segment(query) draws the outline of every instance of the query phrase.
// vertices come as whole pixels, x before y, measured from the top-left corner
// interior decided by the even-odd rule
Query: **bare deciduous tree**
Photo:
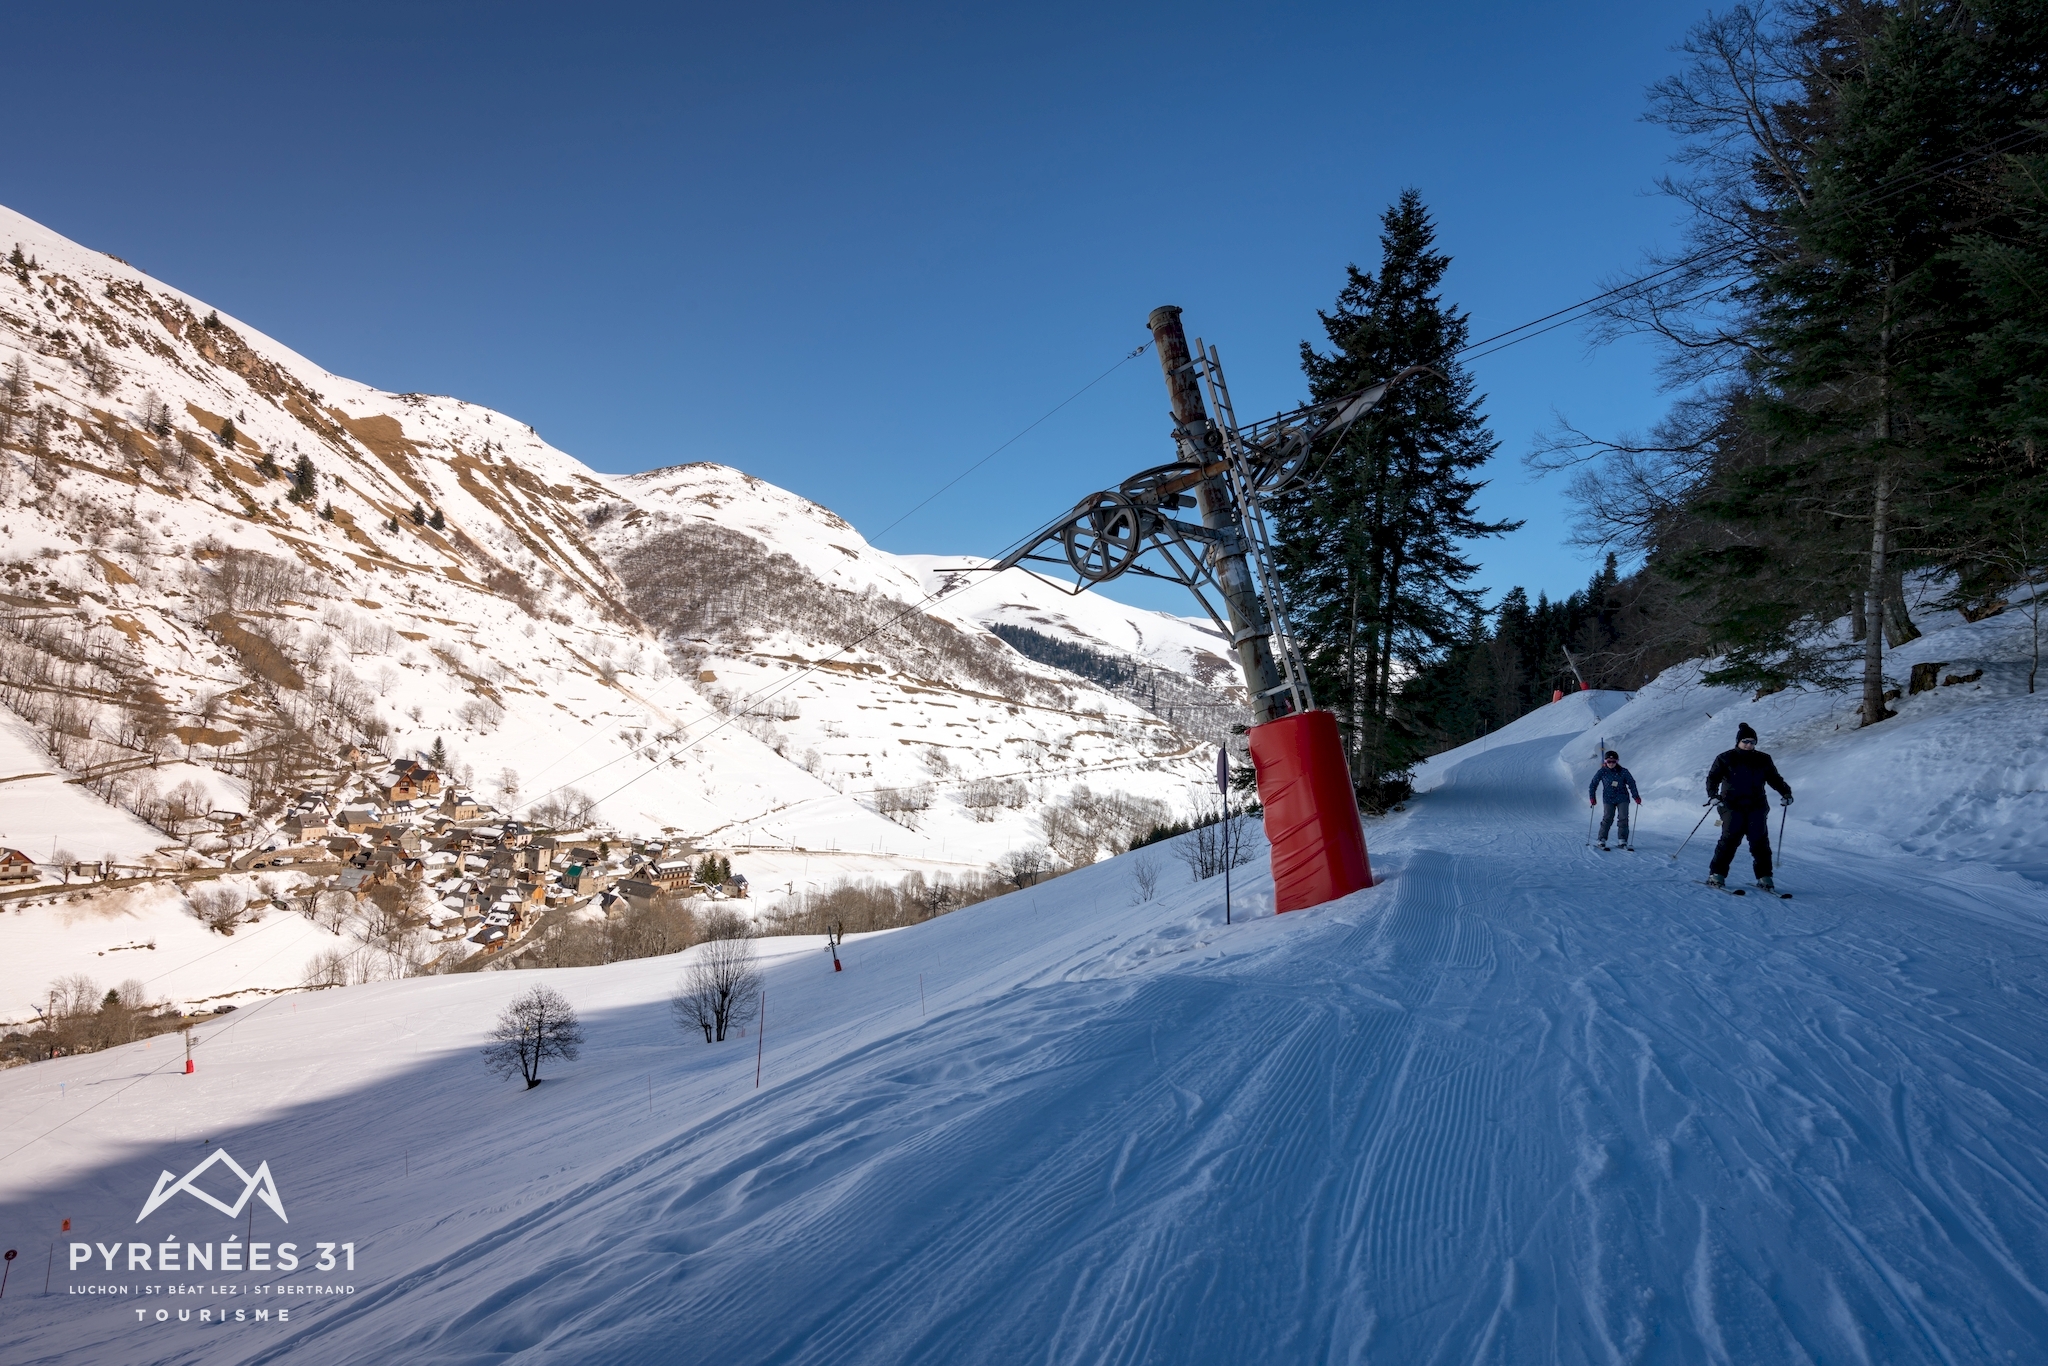
[[[1001,878],[1020,890],[1036,881],[1049,867],[1049,856],[1042,846],[1028,845],[1010,851],[993,865],[994,870]]]
[[[572,786],[555,790],[533,803],[527,814],[527,820],[533,824],[560,830],[578,829],[587,826],[595,815],[596,801]]]
[[[249,900],[244,890],[230,883],[216,882],[193,887],[187,894],[194,915],[212,929],[225,935],[232,935],[236,926],[244,919]]]
[[[1213,808],[1201,815],[1193,829],[1173,841],[1173,852],[1188,868],[1197,880],[1204,880],[1252,862],[1255,856],[1253,818]]]
[[[1135,891],[1134,904],[1151,901],[1156,896],[1160,871],[1156,858],[1146,853],[1140,853],[1132,860],[1131,867]]]
[[[550,987],[542,983],[516,997],[501,1015],[491,1031],[491,1042],[481,1050],[487,1067],[497,1076],[520,1075],[529,1090],[540,1083],[539,1068],[548,1058],[576,1059],[584,1039],[582,1029],[569,1003]]]
[[[759,999],[760,981],[752,936],[710,938],[700,948],[671,999],[671,1013],[679,1029],[701,1029],[707,1042],[724,1041],[731,1026],[743,1020]],[[703,928],[709,936],[717,915],[704,917]]]

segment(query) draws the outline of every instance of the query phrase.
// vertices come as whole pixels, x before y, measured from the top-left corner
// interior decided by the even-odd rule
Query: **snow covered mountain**
[[[1085,784],[1150,810],[1181,806],[1206,772],[1205,745],[1120,695],[1016,653],[825,509],[730,468],[706,463],[621,479],[596,474],[512,417],[444,396],[385,393],[336,375],[190,296],[0,208],[0,763],[0,841],[42,861],[162,862],[187,856],[173,828],[220,853],[226,817],[245,849],[273,826],[284,794],[332,781],[339,748],[359,741],[395,757],[443,746],[451,778],[507,813],[587,810],[629,835],[669,834],[729,853],[761,889],[799,892],[852,876],[960,875],[1044,835],[1040,817]],[[1109,605],[1110,616],[1171,619]]]
[[[1368,828],[1379,885],[1327,906],[1275,918],[1262,862],[1240,871],[1227,926],[1221,878],[1193,882],[1168,849],[1145,849],[905,930],[853,939],[837,973],[820,940],[765,940],[765,1033],[715,1046],[676,1033],[665,999],[695,954],[571,970],[426,978],[274,1000],[201,1030],[196,1074],[162,1040],[0,1073],[0,1230],[23,1251],[0,1323],[0,1355],[23,1364],[708,1361],[809,1363],[1389,1361],[2006,1362],[2048,1353],[2037,1261],[2048,1226],[2048,1056],[2037,1008],[2048,986],[2048,896],[2015,873],[1911,853],[1864,823],[1887,739],[1679,678],[1643,694],[1579,693],[1432,762],[1410,807]],[[1989,835],[1998,814],[1974,801],[1988,754],[2039,755],[2048,724],[2043,698],[2012,693],[2012,615],[1976,640],[1983,676],[1910,697],[1896,731],[1922,791]],[[1796,786],[1782,901],[1709,892],[1698,841],[1677,860],[1707,747],[1725,747],[1739,718],[1756,723]],[[565,994],[589,1027],[585,1050],[532,1091],[488,1077],[473,1051],[510,997],[540,980]],[[1618,743],[1653,794],[1633,855],[1584,847],[1584,784],[1601,739]],[[1972,713],[1997,727],[1917,742]]]

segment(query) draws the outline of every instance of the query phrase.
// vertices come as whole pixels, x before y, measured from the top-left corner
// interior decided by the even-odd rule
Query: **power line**
[[[1611,288],[1459,348],[1452,355],[1474,361],[1591,315],[1594,306],[1621,295],[1640,290],[1664,277],[1723,258],[1733,258],[1753,249],[1753,244],[1745,242],[1703,249],[1657,270],[1622,282]],[[1901,177],[1887,190],[1882,184],[1815,220],[1823,224],[1845,216],[1854,210],[1879,204],[1925,181],[1952,175],[1967,167],[1999,155],[2013,147],[2040,136],[2034,129],[2020,129],[1980,146],[1957,153]],[[1713,292],[1709,289],[1680,302],[1691,302]]]
[[[110,1094],[87,1106],[0,1156],[0,1163],[5,1161],[77,1119],[118,1097],[142,1082],[158,1075],[180,1060],[175,1055],[156,1067],[137,1076]],[[213,1042],[248,1018],[252,1018],[283,997],[279,994],[250,1011],[239,1014],[237,1018],[208,1036],[207,1042]]]
[[[1108,368],[1049,409],[878,532],[877,537],[892,529],[953,487],[1107,378],[1131,360],[1143,354],[1153,344],[1149,341],[1128,352]],[[677,739],[695,723],[686,723],[677,733],[638,745],[619,756],[558,784],[512,808],[514,812],[528,809],[621,761],[632,758],[669,740]],[[858,638],[845,644],[792,679],[784,680],[784,687],[792,684],[904,619],[914,612],[963,585],[955,584],[931,594],[898,616]],[[754,704],[782,690],[778,688],[772,692],[745,697],[739,716],[747,715]],[[541,771],[547,772],[571,754],[595,742],[601,736],[590,736]],[[699,738],[699,742],[725,727],[735,717],[729,712],[726,720]],[[623,726],[622,722],[601,734],[614,734]],[[672,758],[684,751],[678,750],[662,757]],[[663,687],[671,686],[681,679],[679,675]],[[642,699],[643,705],[651,703],[651,699]],[[684,749],[695,748],[694,741]]]
[[[1050,410],[995,448],[968,468],[869,538],[871,544],[957,484],[1031,431],[1087,392],[1150,347],[1151,343],[1147,342],[1132,350],[1110,367]]]

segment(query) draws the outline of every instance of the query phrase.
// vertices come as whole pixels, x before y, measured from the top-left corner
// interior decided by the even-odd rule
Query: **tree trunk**
[[[1346,695],[1343,699],[1343,712],[1350,723],[1348,745],[1351,770],[1355,781],[1363,762],[1363,714],[1360,706],[1359,651],[1360,620],[1358,583],[1355,570],[1347,575],[1350,586],[1350,609],[1349,632],[1345,648],[1347,679]]]
[[[1883,620],[1884,600],[1888,582],[1886,567],[1889,504],[1892,491],[1892,475],[1889,467],[1879,467],[1873,492],[1872,537],[1865,597],[1865,610],[1873,628],[1866,631],[1865,638],[1862,713],[1862,725],[1868,726],[1889,717],[1884,700],[1883,658],[1884,632],[1875,625]]]
[[[1868,629],[1864,595],[1860,590],[1851,594],[1850,609],[1852,639],[1857,642],[1865,641]]]
[[[1923,634],[1911,621],[1903,595],[1902,571],[1894,569],[1889,572],[1884,601],[1884,627],[1887,647],[1896,649]]]

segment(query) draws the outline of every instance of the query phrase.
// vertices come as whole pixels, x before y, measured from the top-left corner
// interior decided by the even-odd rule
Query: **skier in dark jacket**
[[[1737,849],[1746,836],[1749,843],[1758,888],[1773,891],[1771,850],[1768,835],[1768,787],[1781,794],[1781,805],[1789,806],[1793,800],[1792,790],[1768,755],[1757,750],[1757,734],[1746,722],[1738,725],[1736,747],[1717,756],[1706,778],[1707,797],[1719,805],[1722,831],[1711,861],[1708,886],[1723,887]]]
[[[1619,818],[1618,838],[1621,844],[1628,845],[1630,837],[1630,822],[1627,804],[1630,799],[1641,805],[1641,798],[1634,779],[1628,770],[1620,765],[1618,753],[1610,749],[1605,755],[1602,766],[1594,775],[1589,785],[1589,806],[1604,797],[1602,818],[1599,828],[1599,849],[1607,850],[1609,830]]]

